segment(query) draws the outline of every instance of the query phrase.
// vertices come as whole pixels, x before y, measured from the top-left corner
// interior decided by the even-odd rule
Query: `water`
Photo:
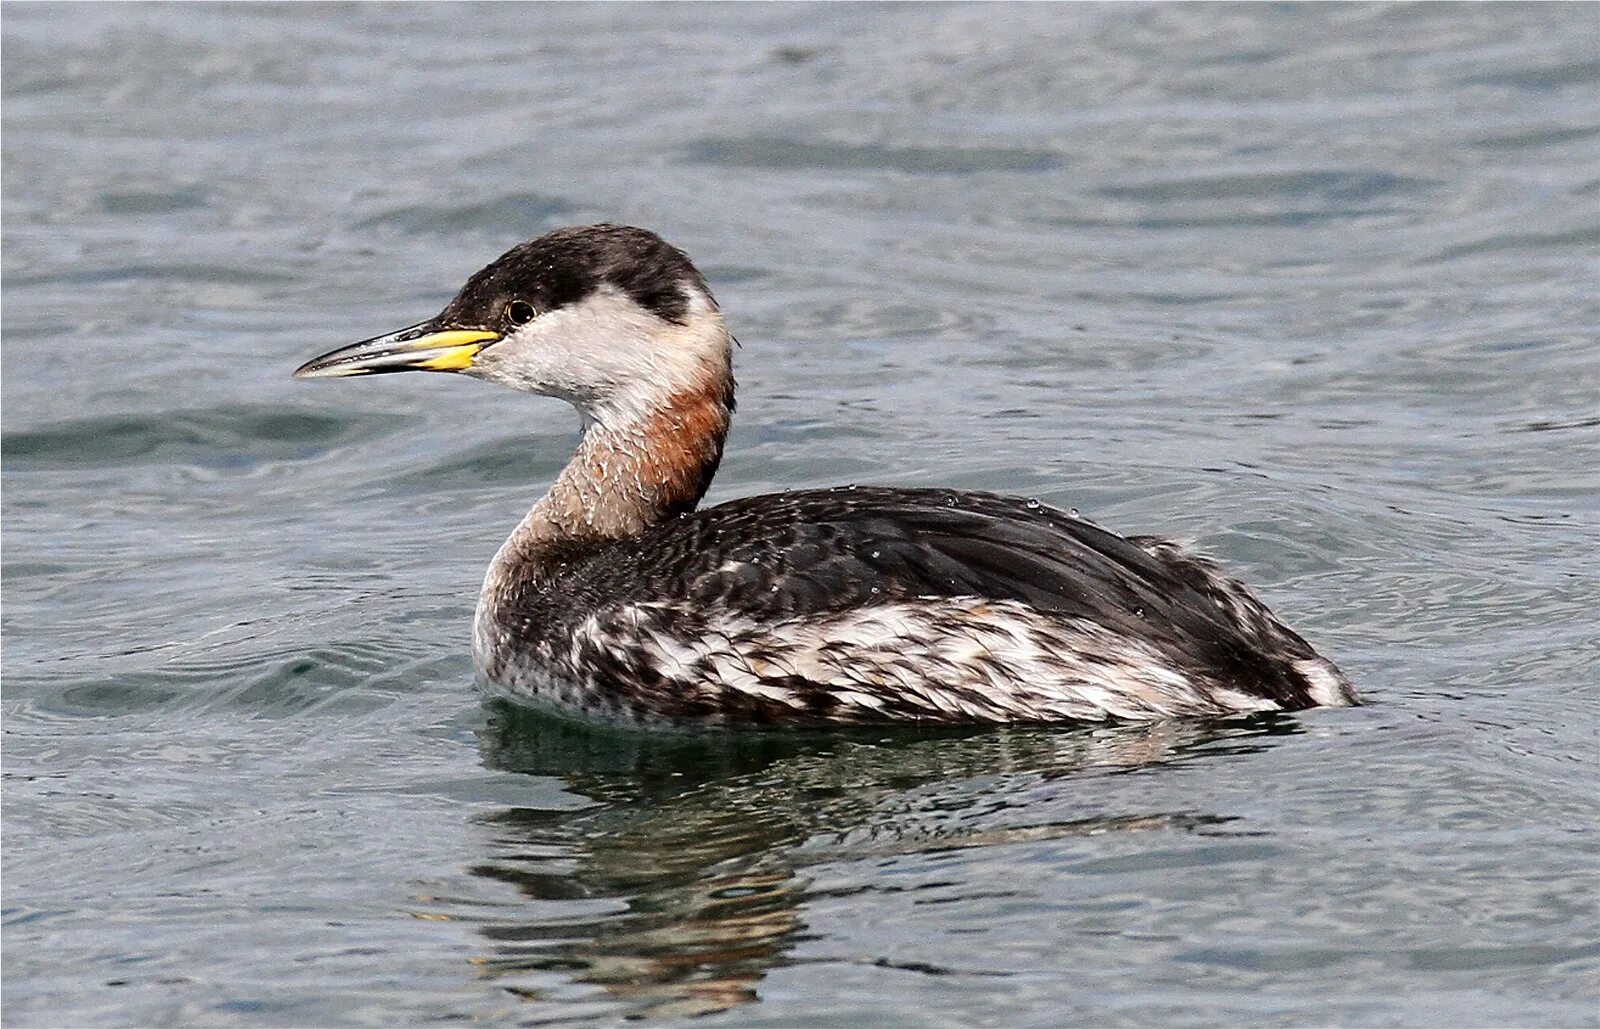
[[[1596,745],[1600,578],[1600,16],[1594,6],[1108,7],[103,7],[8,5],[4,40],[4,991],[8,1024],[655,1023],[703,1015],[705,1025],[1600,1023],[1600,756]],[[565,407],[438,375],[302,384],[287,373],[312,353],[425,317],[486,260],[543,228],[604,218],[652,226],[697,256],[742,338],[740,415],[713,498],[852,480],[1004,489],[1070,508],[1118,529],[1187,535],[1237,568],[1364,687],[1372,706],[1231,726],[668,740],[586,734],[482,703],[471,688],[467,640],[477,580],[499,540],[569,453],[575,421]]]

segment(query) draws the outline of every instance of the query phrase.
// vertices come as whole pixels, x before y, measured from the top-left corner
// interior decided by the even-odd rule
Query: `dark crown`
[[[603,286],[610,285],[662,319],[681,324],[687,318],[690,288],[711,296],[705,281],[685,254],[648,230],[626,226],[600,224],[558,229],[515,247],[472,276],[439,317],[440,326],[498,329],[510,303],[521,300],[542,314],[582,301]]]

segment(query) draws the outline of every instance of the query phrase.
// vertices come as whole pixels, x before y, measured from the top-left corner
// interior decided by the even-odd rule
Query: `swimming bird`
[[[1033,499],[951,489],[845,486],[756,496],[698,509],[721,458],[734,407],[731,336],[710,288],[686,255],[646,229],[603,224],[556,230],[512,249],[472,276],[440,313],[426,321],[316,357],[294,372],[298,378],[329,378],[417,370],[456,373],[567,401],[579,410],[584,430],[571,460],[499,549],[486,574],[475,616],[472,652],[484,687],[535,706],[642,727],[1001,723],[1218,717],[1357,703],[1349,680],[1215,563],[1161,537],[1120,535]]]

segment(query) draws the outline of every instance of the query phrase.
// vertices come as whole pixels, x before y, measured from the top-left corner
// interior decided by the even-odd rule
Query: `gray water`
[[[546,1023],[758,1025],[1367,1024],[1600,1024],[1600,555],[1600,8],[1593,6],[86,7],[9,4],[4,10],[4,1006],[8,1025]],[[1231,725],[670,739],[584,732],[481,701],[470,682],[469,622],[479,576],[504,534],[568,456],[577,423],[567,408],[447,375],[291,383],[287,373],[308,355],[428,316],[482,263],[547,227],[604,219],[651,226],[697,257],[740,337],[740,413],[712,499],[848,481],[992,488],[1038,497],[1122,530],[1183,535],[1227,561],[1361,684],[1371,706]]]

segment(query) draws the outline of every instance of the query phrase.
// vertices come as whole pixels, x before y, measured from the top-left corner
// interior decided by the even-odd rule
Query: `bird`
[[[1148,722],[1177,718],[1219,719],[1359,703],[1351,681],[1216,562],[1162,536],[1122,535],[1035,499],[954,489],[848,485],[753,496],[699,507],[721,459],[734,408],[733,337],[705,279],[685,253],[646,228],[598,224],[558,229],[516,246],[474,274],[434,318],[314,357],[293,374],[302,380],[413,371],[454,373],[569,402],[580,414],[581,434],[571,459],[494,554],[479,596],[471,635],[476,679],[492,695],[565,717],[649,729]]]

